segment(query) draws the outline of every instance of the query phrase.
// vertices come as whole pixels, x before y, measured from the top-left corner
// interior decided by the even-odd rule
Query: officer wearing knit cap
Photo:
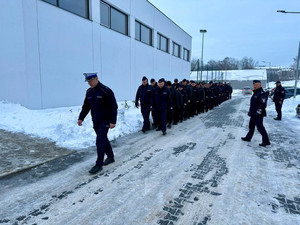
[[[148,83],[148,81],[147,77],[143,76],[142,80],[142,84],[139,87],[136,94],[135,103],[136,108],[139,108],[139,101],[141,106],[141,111],[143,118],[143,125],[142,132],[144,133],[148,130],[150,130],[150,122],[149,118],[150,114],[150,105],[152,88],[151,87]]]
[[[155,114],[158,125],[157,131],[161,130],[164,136],[166,133],[166,128],[167,112],[171,107],[172,103],[171,102],[170,93],[169,89],[164,86],[165,81],[162,77],[158,82],[158,87],[154,88],[153,92],[152,93],[152,97],[151,106],[153,111],[155,111]]]
[[[281,111],[283,103],[285,96],[285,89],[281,86],[281,82],[279,81],[276,82],[276,87],[274,91],[273,101],[275,104],[275,108],[277,113],[277,117],[274,118],[274,120],[281,120],[282,118],[282,113]]]

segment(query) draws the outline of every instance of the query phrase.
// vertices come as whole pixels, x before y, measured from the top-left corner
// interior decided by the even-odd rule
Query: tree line
[[[222,60],[210,60],[205,64],[203,66],[202,70],[230,70],[249,69],[253,69],[258,66],[258,61],[255,61],[253,58],[249,57],[244,57],[240,60],[230,57],[226,57]],[[191,62],[191,71],[197,71],[201,70],[201,60],[196,58],[193,58]]]

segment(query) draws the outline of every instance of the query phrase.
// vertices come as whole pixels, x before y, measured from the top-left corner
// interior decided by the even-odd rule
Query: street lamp
[[[201,72],[200,79],[202,82],[202,78],[203,64],[203,53],[204,39],[204,33],[208,32],[207,31],[207,30],[202,29],[201,28],[200,33],[202,33],[202,45],[201,60]]]
[[[277,12],[282,13],[300,13],[300,12],[288,12],[284,10],[277,10]]]
[[[300,40],[299,43],[299,47],[298,51],[297,64],[295,76],[295,80],[294,93],[294,98],[296,97],[297,87],[297,82],[299,75],[299,68],[300,52]],[[287,12],[284,10],[277,10],[277,12],[284,13],[300,13],[300,12]]]
[[[270,64],[269,65],[269,69],[271,73],[271,62],[263,61],[261,62],[266,63]],[[269,87],[269,79],[268,70],[267,72],[267,79],[268,89]]]

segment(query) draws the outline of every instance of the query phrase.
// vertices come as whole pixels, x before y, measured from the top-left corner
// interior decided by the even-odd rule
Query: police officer
[[[187,105],[185,109],[185,120],[186,118],[188,119],[190,118],[191,110],[191,102],[192,94],[192,90],[190,86],[189,84],[188,86],[188,81],[185,79],[183,79],[182,82],[183,88],[185,91],[187,95]]]
[[[273,101],[274,101],[277,114],[277,117],[273,119],[276,120],[281,120],[282,118],[282,111],[281,113],[282,105],[284,100],[285,94],[285,89],[281,86],[281,82],[279,81],[276,82],[276,87],[274,91]]]
[[[107,137],[108,130],[114,128],[117,120],[117,112],[118,106],[113,92],[111,89],[99,82],[97,75],[97,73],[84,73],[85,79],[88,83],[90,87],[86,92],[85,99],[78,120],[77,124],[82,127],[82,123],[90,110],[92,118],[94,131],[95,131],[97,136],[96,140],[97,152],[97,156],[96,165],[90,169],[89,173],[94,174],[101,170],[103,165],[107,165],[114,162],[114,155],[109,141]],[[108,155],[106,159],[103,163],[104,158],[104,154]]]
[[[161,130],[164,136],[166,133],[167,111],[173,108],[171,108],[172,102],[171,103],[170,93],[169,89],[164,86],[165,81],[162,77],[158,82],[158,87],[155,88],[152,93],[151,104],[152,110],[155,111],[156,118],[158,123],[158,128],[155,130],[157,131]]]
[[[151,110],[151,114],[153,122],[152,124],[153,128],[156,128],[157,127],[157,123],[156,119],[157,121],[156,117],[155,112],[154,110]],[[153,90],[158,86],[157,83],[154,78],[151,78],[150,82],[151,86],[151,90]]]
[[[186,92],[183,88],[183,85],[181,84],[179,84],[178,89],[179,95],[180,93],[179,100],[179,106],[180,104],[179,109],[178,116],[179,122],[183,122],[184,119],[185,121],[185,110],[187,103],[187,96]]]
[[[140,85],[137,91],[135,100],[135,104],[136,108],[139,108],[139,100],[140,102],[141,107],[141,111],[143,118],[143,125],[142,132],[144,133],[148,130],[150,130],[150,119],[149,121],[150,111],[151,93],[152,88],[150,86],[148,83],[148,81],[147,77],[144,76],[142,79],[142,85]]]
[[[264,91],[261,86],[261,82],[258,80],[254,80],[253,83],[253,94],[250,101],[250,108],[248,114],[249,117],[250,115],[249,127],[249,131],[246,136],[241,138],[244,141],[250,142],[252,138],[254,133],[255,127],[255,125],[262,136],[262,143],[258,145],[265,147],[265,146],[270,145],[269,137],[263,125],[263,117],[267,116],[266,115],[266,112],[265,107],[266,109],[267,101],[268,97]]]

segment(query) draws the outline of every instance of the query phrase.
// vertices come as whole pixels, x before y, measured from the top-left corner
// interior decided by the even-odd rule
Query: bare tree
[[[191,61],[191,71],[196,71],[200,69],[200,65],[199,64],[200,60],[196,58],[193,58]]]
[[[297,62],[297,55],[294,59],[293,57],[294,62],[293,63],[290,67],[291,69],[296,70]]]
[[[242,69],[254,69],[258,64],[258,62],[253,59],[250,57],[251,58],[245,57],[240,61],[241,70]]]

